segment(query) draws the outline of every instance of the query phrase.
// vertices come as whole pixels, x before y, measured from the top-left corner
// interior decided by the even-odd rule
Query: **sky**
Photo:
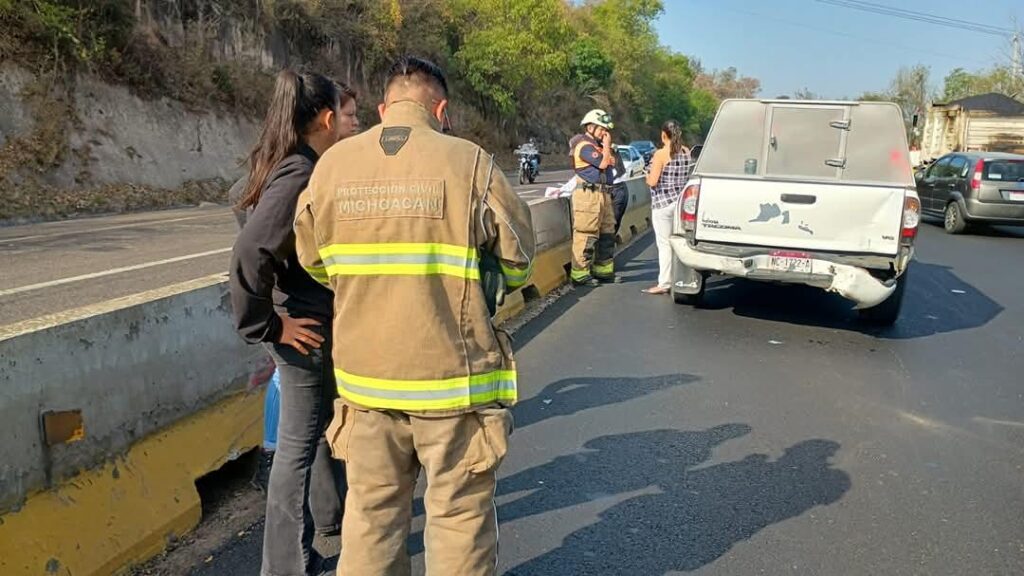
[[[834,98],[857,97],[860,93],[885,89],[900,67],[921,64],[931,67],[931,83],[939,90],[946,73],[957,67],[978,71],[999,62],[1009,64],[1010,46],[1009,39],[840,7],[813,0],[664,0],[665,12],[655,25],[662,43],[701,62],[705,69],[736,67],[741,74],[761,79],[761,97],[785,96],[805,87],[821,97]],[[873,0],[878,4],[1005,28],[1013,28],[1013,17],[1024,28],[1024,0]]]

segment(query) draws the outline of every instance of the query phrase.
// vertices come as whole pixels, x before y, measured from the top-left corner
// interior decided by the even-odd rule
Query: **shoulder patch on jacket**
[[[395,156],[404,146],[407,143],[411,133],[411,127],[397,126],[395,127],[387,127],[382,130],[379,142],[381,147],[387,156]]]

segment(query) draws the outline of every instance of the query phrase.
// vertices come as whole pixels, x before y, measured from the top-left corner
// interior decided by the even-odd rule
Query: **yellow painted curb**
[[[525,309],[525,301],[522,290],[519,290],[507,295],[503,304],[501,305],[492,319],[492,323],[496,326],[509,319],[517,315]]]
[[[193,529],[201,519],[200,499],[194,483],[197,478],[221,467],[225,462],[259,445],[262,439],[263,398],[261,393],[237,393],[134,444],[126,454],[98,468],[85,472],[53,489],[30,496],[20,510],[0,516],[0,573],[5,576],[28,575],[104,576],[115,573],[164,551],[171,536],[180,536]]]
[[[536,257],[534,265],[534,271],[531,277],[531,284],[537,288],[541,295],[546,295],[565,283],[567,276],[566,268],[572,261],[571,241],[568,241],[545,251]]]
[[[555,247],[542,251],[535,257],[533,269],[527,286],[531,286],[537,289],[540,296],[546,295],[565,283],[567,278],[565,268],[571,260],[571,243],[564,243]],[[493,320],[496,326],[514,317],[524,310],[526,305],[523,289],[514,292],[506,297],[505,303],[499,308]]]

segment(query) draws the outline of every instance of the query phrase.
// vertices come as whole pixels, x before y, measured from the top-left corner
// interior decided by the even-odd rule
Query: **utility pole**
[[[1014,76],[1018,78],[1024,77],[1024,46],[1022,46],[1022,32],[1017,28],[1011,40],[1012,51],[1011,58],[1011,68]]]

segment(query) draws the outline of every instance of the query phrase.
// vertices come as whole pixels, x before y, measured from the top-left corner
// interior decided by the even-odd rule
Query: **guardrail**
[[[201,508],[194,481],[260,444],[262,429],[262,391],[247,390],[248,375],[263,352],[257,347],[246,346],[233,331],[225,275],[216,275],[0,329],[0,420],[6,433],[0,447],[0,575],[72,574],[76,576],[110,574],[162,552],[169,540],[191,530],[200,520]],[[566,199],[540,199],[530,202],[539,249],[530,286],[511,295],[498,313],[498,322],[520,313],[529,297],[544,295],[564,284],[571,255],[571,210]],[[649,229],[649,191],[641,178],[627,182],[631,202],[620,231],[620,244]]]

